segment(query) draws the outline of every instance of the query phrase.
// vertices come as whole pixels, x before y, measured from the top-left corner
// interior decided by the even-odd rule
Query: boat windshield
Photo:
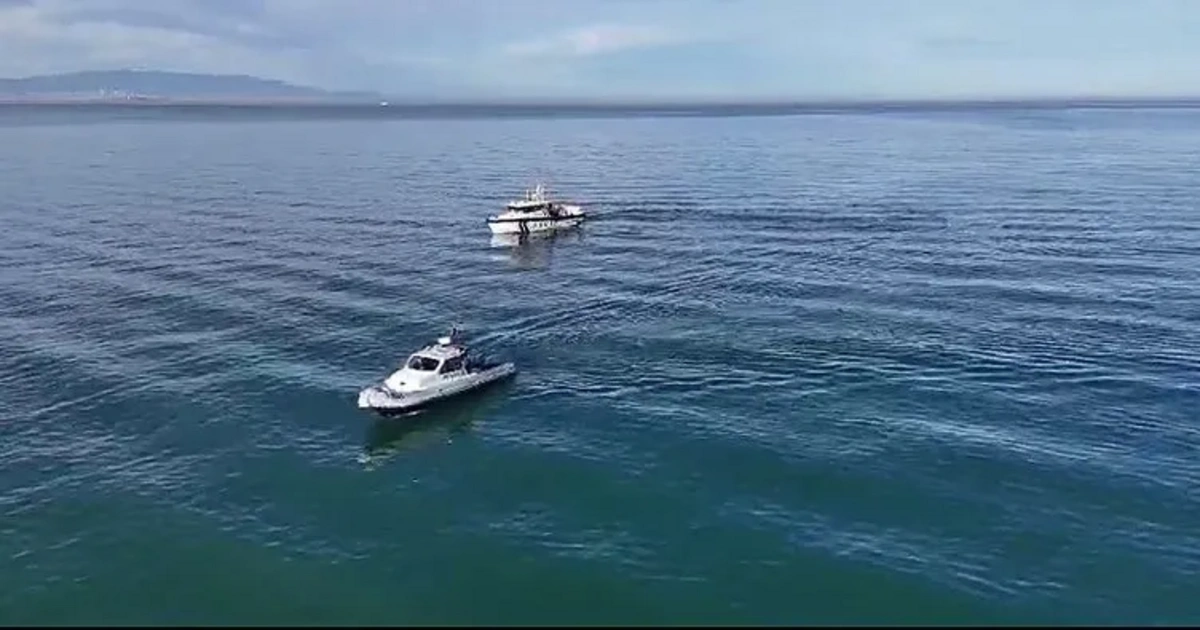
[[[439,362],[432,358],[418,355],[414,355],[408,360],[407,367],[410,369],[420,371],[435,371],[439,364]]]

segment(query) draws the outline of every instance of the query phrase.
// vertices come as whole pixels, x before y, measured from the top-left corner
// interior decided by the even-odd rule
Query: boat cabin
[[[404,366],[406,370],[425,373],[447,374],[459,371],[465,367],[467,360],[467,354],[465,350],[456,346],[443,346],[439,345],[425,348],[411,355]]]
[[[534,190],[527,190],[523,199],[509,202],[506,206],[506,210],[520,212],[532,212],[541,210],[554,211],[559,205],[547,199],[543,185],[538,184]]]
[[[410,391],[424,387],[439,379],[459,376],[466,372],[471,360],[465,347],[454,342],[453,337],[441,337],[437,343],[426,347],[410,355],[400,370],[391,375],[385,382],[386,386],[395,391]]]

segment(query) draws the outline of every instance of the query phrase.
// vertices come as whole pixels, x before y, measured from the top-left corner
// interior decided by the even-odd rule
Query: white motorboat
[[[405,413],[423,408],[433,403],[465,393],[515,374],[515,366],[509,362],[496,362],[480,359],[470,353],[467,346],[459,342],[456,329],[446,336],[410,355],[403,366],[380,383],[363,388],[358,397],[358,407],[386,414]]]
[[[538,184],[534,190],[527,191],[523,199],[508,202],[503,213],[489,217],[487,221],[492,234],[520,234],[578,226],[585,218],[585,213],[579,205],[550,200],[546,195],[543,185]]]

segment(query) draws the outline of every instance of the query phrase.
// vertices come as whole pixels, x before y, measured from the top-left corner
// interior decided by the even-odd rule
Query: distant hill
[[[0,98],[7,100],[86,100],[111,101],[148,100],[261,101],[265,100],[310,101],[378,101],[380,95],[364,92],[336,92],[244,75],[220,75],[138,70],[112,70],[108,71],[88,71],[0,80]]]

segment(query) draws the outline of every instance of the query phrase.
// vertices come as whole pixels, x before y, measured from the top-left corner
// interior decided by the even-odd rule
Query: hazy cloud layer
[[[338,89],[368,89],[413,96],[533,96],[910,97],[1088,94],[1200,94],[1200,3],[1189,0],[539,0],[0,0],[0,76],[17,76],[83,69],[146,68],[255,75]]]

